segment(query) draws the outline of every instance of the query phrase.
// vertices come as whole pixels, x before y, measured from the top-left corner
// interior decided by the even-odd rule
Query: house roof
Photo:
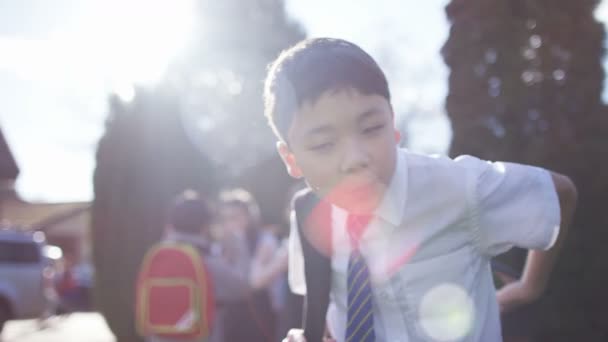
[[[0,127],[0,180],[15,180],[19,173],[19,169],[14,158],[12,154],[9,146]]]
[[[68,220],[72,217],[87,211],[90,208],[91,202],[59,203],[31,203],[15,198],[6,198],[1,203],[0,220],[8,224],[26,229],[41,229],[46,230],[53,226],[61,224],[62,221]]]

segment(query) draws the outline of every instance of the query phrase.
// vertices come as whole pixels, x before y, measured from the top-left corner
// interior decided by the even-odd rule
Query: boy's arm
[[[549,279],[550,273],[553,268],[560,250],[564,242],[576,206],[577,198],[577,192],[576,188],[570,179],[566,176],[555,173],[551,173],[553,181],[559,200],[561,216],[561,222],[559,232],[556,241],[552,247],[546,251],[538,250],[529,250],[523,273],[521,279],[507,285],[499,290],[497,294],[501,312],[507,312],[519,306],[535,300],[543,293],[546,288]]]

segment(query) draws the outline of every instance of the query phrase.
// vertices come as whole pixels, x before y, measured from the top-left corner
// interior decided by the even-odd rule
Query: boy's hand
[[[286,338],[284,338],[282,342],[306,342],[306,340],[303,333],[304,333],[302,329],[290,329]],[[336,340],[332,338],[326,337],[324,337],[323,342],[335,342]]]
[[[539,298],[542,292],[526,285],[523,281],[517,280],[506,285],[499,290],[496,293],[501,314],[509,312],[521,306],[532,302]]]
[[[287,334],[286,338],[284,338],[282,342],[306,342],[306,340],[304,336],[304,331],[301,329],[290,329]]]

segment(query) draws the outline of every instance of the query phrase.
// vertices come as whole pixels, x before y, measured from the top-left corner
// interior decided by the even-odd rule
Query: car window
[[[39,263],[41,258],[38,246],[35,242],[22,242],[4,241],[0,241],[0,263],[18,263],[22,264],[33,263]]]

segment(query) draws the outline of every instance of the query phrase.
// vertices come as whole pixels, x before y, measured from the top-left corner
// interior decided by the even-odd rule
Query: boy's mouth
[[[347,188],[345,192],[345,195],[347,195],[359,198],[366,197],[370,196],[373,192],[374,187],[373,184],[362,184],[364,185],[355,186]]]
[[[334,187],[326,196],[329,201],[349,211],[367,211],[365,212],[373,211],[379,196],[379,191],[377,183],[369,181],[371,182],[365,182],[349,183],[343,182]]]

